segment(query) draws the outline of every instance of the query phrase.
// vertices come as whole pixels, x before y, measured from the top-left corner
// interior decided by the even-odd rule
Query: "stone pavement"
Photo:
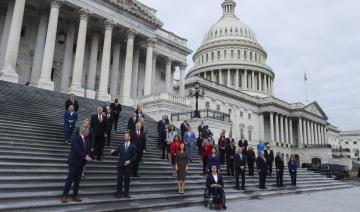
[[[295,195],[272,197],[264,199],[249,200],[245,201],[233,202],[228,203],[227,207],[227,211],[238,211],[259,212],[263,212],[267,210],[271,212],[273,211],[280,212],[346,212],[359,211],[360,207],[360,203],[359,199],[360,195],[360,187],[353,187],[355,188],[312,193]],[[209,209],[199,206],[201,207],[194,207],[186,208],[185,207],[186,212],[210,211]],[[168,212],[183,212],[184,208],[180,208],[181,209],[165,210]]]

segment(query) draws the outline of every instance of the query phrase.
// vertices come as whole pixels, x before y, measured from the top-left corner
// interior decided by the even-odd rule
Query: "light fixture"
[[[57,34],[58,38],[58,43],[62,45],[63,44],[65,43],[66,37],[66,33],[63,31],[61,31]]]

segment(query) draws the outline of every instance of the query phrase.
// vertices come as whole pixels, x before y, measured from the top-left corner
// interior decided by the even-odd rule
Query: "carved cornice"
[[[120,9],[125,11],[130,14],[135,16],[143,20],[157,28],[159,28],[164,24],[161,21],[156,18],[154,14],[153,14],[142,6],[135,0],[105,0],[105,2],[107,2],[115,6]]]
[[[155,43],[157,42],[156,38],[148,38],[147,41],[147,46],[150,47],[154,47]]]

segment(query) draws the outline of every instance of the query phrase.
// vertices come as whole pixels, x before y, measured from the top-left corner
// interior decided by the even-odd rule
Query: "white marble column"
[[[303,144],[306,145],[308,144],[307,134],[308,136],[307,129],[307,123],[306,119],[303,119]]]
[[[172,75],[171,70],[172,62],[172,58],[167,58],[166,65],[166,74],[165,72],[166,78],[166,92],[171,93],[172,93],[172,86],[171,88],[172,84],[171,81],[172,81],[171,77]]]
[[[259,71],[259,91],[262,92],[263,90],[263,84],[262,75]]]
[[[251,89],[254,90],[255,90],[255,71],[252,71],[251,74]]]
[[[211,81],[213,82],[217,81],[215,79],[215,75],[213,69],[211,72]]]
[[[294,145],[293,134],[293,122],[291,117],[289,117],[289,141],[290,145]]]
[[[139,93],[139,89],[138,85],[139,81],[139,65],[140,55],[141,49],[139,48],[134,48],[133,64],[132,79],[131,88],[131,94],[132,98],[137,98],[135,97],[140,96],[143,95]]]
[[[152,38],[151,38],[147,40],[147,45],[146,64],[145,72],[144,89],[144,96],[150,95],[152,93],[151,91],[151,87],[153,83],[152,74],[152,70],[153,54],[153,50],[156,40]]]
[[[16,64],[17,60],[20,41],[20,36],[21,32],[24,13],[25,7],[25,0],[16,0],[15,2],[13,14],[8,38],[7,45],[4,58],[3,66],[0,72],[0,80],[16,83],[18,83],[18,75],[16,72]]]
[[[265,134],[264,130],[265,132],[264,121],[264,117],[263,113],[259,113],[259,140],[261,141],[265,141]]]
[[[152,65],[153,63],[153,69],[152,67],[153,73],[153,78],[152,76],[153,82],[152,86],[151,84],[152,90],[152,94],[158,93],[157,92],[157,86],[154,86],[158,84],[158,81],[156,76],[157,70],[157,65],[156,67],[158,55],[159,53],[155,51],[154,50],[153,60]]]
[[[280,115],[280,142],[284,144],[285,143],[284,136],[284,119],[283,115]]]
[[[246,89],[244,90],[248,89],[248,79],[247,70],[244,70],[243,85],[243,89]]]
[[[276,135],[275,139],[277,143],[280,143],[280,139],[279,126],[279,115],[277,114],[275,114],[275,126],[276,132],[275,136]]]
[[[284,142],[285,141],[284,143],[288,144],[290,143],[289,140],[289,130],[288,119],[285,115],[284,117],[285,128],[284,132],[285,134],[285,138]]]
[[[320,131],[319,124],[316,124],[316,143],[319,147],[321,144],[320,135]]]
[[[315,145],[314,132],[315,132],[314,129],[314,122],[311,121],[310,124],[310,129],[311,143],[313,145]]]
[[[303,124],[302,119],[303,118],[299,117],[298,124],[298,143],[299,147],[303,147],[304,143],[303,136]]]
[[[307,130],[307,144],[310,145],[311,145],[311,136],[310,121],[308,120],[306,121],[307,127],[306,126]]]
[[[83,87],[82,86],[82,81],[84,62],[85,49],[86,41],[87,27],[89,15],[89,11],[85,9],[80,9],[80,20],[78,33],[76,49],[72,79],[72,82],[70,87],[68,93],[74,94],[77,96],[85,97],[85,91]]]
[[[66,41],[65,45],[64,58],[62,67],[61,76],[60,92],[65,93],[67,93],[70,86],[70,77],[72,68],[73,60],[73,51],[75,34],[76,28],[74,24],[75,23],[69,23],[67,29]]]
[[[31,71],[30,81],[30,85],[32,86],[36,86],[41,73],[42,60],[43,56],[44,48],[45,47],[46,35],[48,20],[48,14],[41,10],[40,15],[40,19],[37,33],[37,37],[36,41],[35,48],[33,63]]]
[[[125,62],[125,68],[124,72],[123,81],[121,103],[128,106],[132,106],[133,105],[133,101],[131,98],[131,83],[133,66],[133,62],[134,44],[134,40],[136,35],[135,31],[131,30],[129,30],[127,36],[127,46]]]
[[[102,56],[101,69],[100,79],[98,92],[97,93],[97,99],[103,101],[111,101],[111,97],[108,93],[108,84],[109,80],[110,64],[111,53],[112,33],[114,22],[111,20],[106,20],[104,24],[105,24],[105,29],[104,40]]]
[[[181,64],[180,67],[180,87],[179,91],[180,95],[181,96],[185,97],[186,96],[185,93],[185,78],[186,64]],[[212,76],[211,76],[213,80],[213,72],[211,72]]]
[[[86,97],[88,98],[95,99],[96,95],[95,86],[97,70],[98,60],[99,36],[100,37],[98,32],[94,31],[96,32],[93,32],[91,44],[90,56],[89,65],[89,71],[88,75],[87,84]]]
[[[38,87],[41,88],[49,90],[54,90],[54,82],[51,81],[51,73],[53,66],[53,61],[55,48],[57,31],[59,12],[61,6],[64,1],[65,0],[52,0],[51,3],[51,7],[49,20],[44,51],[41,72],[40,77],[38,83]]]
[[[270,137],[272,144],[275,140],[274,135],[274,120],[273,116],[274,116],[273,112],[270,112]]]
[[[113,57],[112,62],[113,60],[112,67],[110,82],[110,92],[112,99],[118,98],[117,97],[118,83],[119,75],[120,61],[121,47],[121,43],[120,41],[116,41],[115,44],[113,48]]]
[[[268,86],[267,75],[264,75],[264,91],[265,93],[269,93],[268,88]]]
[[[229,68],[227,71],[227,87],[230,88],[231,86],[231,71]]]
[[[234,70],[236,71],[235,74],[235,89],[238,90],[239,90],[239,70],[238,69]]]
[[[270,87],[271,93],[272,95],[274,91],[273,80],[273,79],[270,79]]]
[[[3,31],[1,39],[0,52],[0,70],[2,70],[4,60],[6,52],[6,49],[8,45],[8,42],[11,24],[14,10],[15,2],[16,1],[8,1],[7,3],[7,7],[5,20],[3,28]]]
[[[323,147],[325,143],[324,140],[324,135],[323,137],[324,132],[324,128],[321,124],[320,127],[320,138],[321,144]]]
[[[224,84],[223,79],[222,70],[220,69],[218,70],[219,80],[219,84],[222,85]]]

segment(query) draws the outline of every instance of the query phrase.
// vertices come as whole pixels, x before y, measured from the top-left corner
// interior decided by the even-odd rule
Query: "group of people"
[[[111,142],[111,134],[112,130],[117,130],[118,122],[122,107],[116,98],[113,103],[108,102],[105,106],[101,106],[97,107],[96,112],[90,119],[86,119],[77,127],[79,104],[74,95],[70,95],[70,97],[65,104],[66,111],[64,113],[64,139],[66,144],[71,143],[71,147],[67,163],[68,163],[69,169],[62,196],[61,203],[67,203],[70,189],[73,185],[73,200],[77,202],[81,202],[81,198],[78,194],[80,179],[85,177],[85,169],[87,161],[101,161],[104,156],[104,151],[105,143],[110,146]],[[146,131],[144,118],[141,110],[138,105],[134,110],[134,116],[129,118],[128,130],[123,134],[123,142],[117,148],[110,151],[110,154],[114,156],[119,155],[117,166],[117,182],[116,197],[120,198],[124,197],[129,199],[130,176],[138,177],[139,164],[142,160],[143,153],[146,151]],[[76,129],[74,136],[72,136],[74,129]]]
[[[235,188],[239,190],[245,190],[245,176],[247,167],[249,176],[254,176],[255,163],[259,178],[259,189],[265,189],[266,177],[272,175],[273,162],[275,161],[277,183],[277,187],[283,187],[284,155],[277,152],[276,158],[268,143],[264,144],[260,142],[257,146],[258,158],[243,134],[237,144],[231,135],[227,136],[225,130],[221,132],[217,145],[210,128],[202,123],[198,126],[198,137],[196,137],[189,123],[185,120],[180,126],[180,136],[175,126],[170,124],[169,118],[165,114],[157,124],[158,140],[158,147],[161,152],[161,158],[169,161],[172,167],[172,176],[177,177],[178,183],[178,194],[184,194],[185,181],[189,166],[192,161],[192,149],[195,142],[203,169],[202,173],[206,177],[206,186],[221,206],[225,209],[224,192],[224,183],[221,173],[221,165],[226,165],[226,175],[235,177]],[[68,194],[73,183],[73,189],[74,201],[80,202],[81,200],[78,194],[79,183],[85,171],[86,162],[93,160],[102,161],[105,142],[110,146],[112,128],[116,131],[120,113],[122,108],[117,99],[112,103],[107,102],[106,106],[96,108],[97,114],[92,116],[91,119],[85,119],[77,129],[74,138],[70,139],[78,120],[79,103],[72,94],[65,104],[66,110],[64,114],[64,139],[66,144],[72,142],[68,160],[69,170],[64,189],[62,199],[63,204],[68,201]],[[123,136],[123,142],[115,149],[111,150],[111,155],[115,156],[119,155],[117,166],[117,181],[116,198],[129,198],[130,176],[139,177],[139,165],[146,150],[146,135],[147,131],[143,114],[141,108],[137,106],[128,121],[127,130]],[[293,155],[289,161],[288,166],[291,177],[292,185],[296,185],[296,176],[297,164]]]

